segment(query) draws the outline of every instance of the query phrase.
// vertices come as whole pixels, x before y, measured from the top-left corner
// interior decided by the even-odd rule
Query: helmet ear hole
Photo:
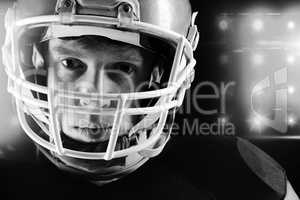
[[[132,8],[130,4],[126,3],[122,3],[120,6],[120,8],[123,12],[128,13],[132,12]]]

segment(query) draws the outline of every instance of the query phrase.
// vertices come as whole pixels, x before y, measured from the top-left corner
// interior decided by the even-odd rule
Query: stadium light
[[[264,26],[264,24],[262,20],[261,19],[257,19],[253,21],[253,25],[252,25],[254,30],[257,32],[261,32],[263,30]]]
[[[294,30],[295,28],[295,22],[293,21],[289,21],[287,24],[288,31],[289,30]]]
[[[229,28],[229,24],[228,20],[224,19],[222,19],[219,23],[219,28],[223,31],[225,31]]]

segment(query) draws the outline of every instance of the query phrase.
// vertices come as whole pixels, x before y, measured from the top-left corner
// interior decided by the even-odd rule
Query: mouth
[[[110,134],[111,133],[107,130],[110,128],[108,128],[104,130],[108,132],[102,133],[90,133],[91,130],[83,128],[78,128],[80,133],[85,136],[85,140],[80,139],[82,140],[75,139],[71,137],[67,134],[63,132],[61,134],[63,142],[64,147],[67,148],[74,150],[88,152],[106,152]],[[131,146],[136,144],[136,138],[134,137],[130,137],[127,135],[122,135],[124,136],[119,136],[117,142],[116,146],[116,150],[120,150],[128,148]],[[99,130],[96,131],[100,132]]]
[[[110,138],[113,127],[113,123],[109,120],[98,122],[93,122],[89,120],[70,120],[67,116],[63,122],[62,120],[62,126],[61,133],[63,140],[64,147],[68,145],[69,149],[76,150],[92,152],[105,152]],[[120,127],[118,140],[117,144],[116,149],[120,149],[127,148],[129,142],[123,137],[128,135],[130,127],[123,123],[123,126]]]

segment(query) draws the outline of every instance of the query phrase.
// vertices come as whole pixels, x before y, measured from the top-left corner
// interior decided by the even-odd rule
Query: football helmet
[[[197,46],[199,38],[198,28],[195,24],[196,13],[193,14],[189,0],[19,0],[7,12],[5,20],[6,39],[2,49],[5,68],[8,78],[8,90],[15,99],[18,118],[22,127],[26,133],[39,147],[44,154],[60,168],[86,175],[96,181],[101,180],[101,184],[115,180],[135,170],[150,158],[159,154],[169,139],[171,131],[171,126],[166,127],[167,122],[174,117],[174,112],[177,107],[181,106],[186,92],[194,78],[194,69],[196,62],[193,56],[193,52]],[[126,43],[162,54],[170,61],[169,72],[165,74],[166,85],[152,90],[123,93],[103,93],[95,92],[89,93],[55,88],[56,82],[47,81],[48,70],[44,61],[39,59],[42,44],[54,38],[77,37],[86,35],[95,35]],[[114,118],[109,138],[103,150],[84,150],[67,145],[62,134],[60,116],[63,112],[109,116]],[[122,119],[128,115],[133,116],[140,116],[139,120],[128,132],[125,139],[119,135]],[[116,101],[116,106],[112,108],[105,108],[77,105],[70,103],[75,101],[84,102],[84,104],[105,100]],[[130,101],[144,101],[145,99],[148,103],[130,107],[126,106]],[[126,145],[119,145],[119,140],[126,141]]]

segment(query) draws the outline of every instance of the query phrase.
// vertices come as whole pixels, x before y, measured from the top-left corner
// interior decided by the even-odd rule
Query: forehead
[[[49,41],[49,46],[51,51],[60,54],[71,54],[78,57],[81,57],[87,54],[96,53],[94,54],[99,55],[99,52],[106,53],[106,55],[131,59],[132,58],[141,58],[145,56],[144,50],[142,48],[132,45],[116,41],[111,40],[106,38],[95,36],[82,36],[84,37],[65,38],[57,39],[53,39]]]

